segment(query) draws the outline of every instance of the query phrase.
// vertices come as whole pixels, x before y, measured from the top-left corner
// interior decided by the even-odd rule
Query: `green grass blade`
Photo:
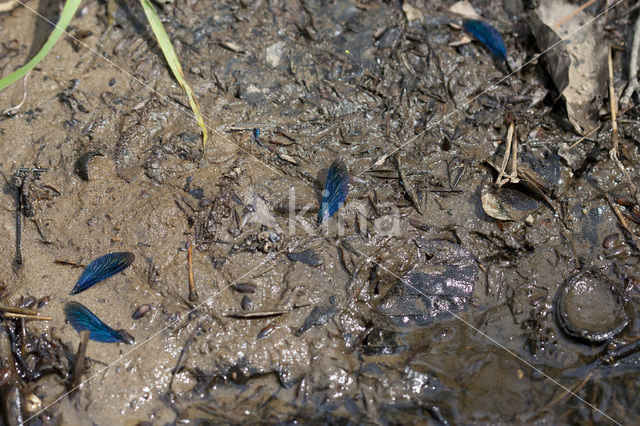
[[[203,154],[207,138],[207,130],[202,116],[192,90],[184,76],[181,65],[170,40],[154,8],[149,0],[140,0],[142,6],[152,29],[168,64],[178,82],[186,93],[188,97],[189,104],[202,131],[203,137]]]
[[[47,41],[40,50],[30,61],[14,72],[0,79],[0,90],[2,90],[14,83],[25,75],[39,64],[49,52],[56,43],[67,27],[77,10],[82,0],[67,0],[63,9],[59,22],[50,35]]]

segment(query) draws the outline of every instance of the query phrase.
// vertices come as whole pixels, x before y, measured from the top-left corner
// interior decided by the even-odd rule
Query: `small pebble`
[[[635,202],[629,198],[622,196],[616,198],[616,203],[623,206],[627,207],[631,207],[635,206]]]
[[[237,283],[239,284],[234,284],[233,287],[237,292],[242,293],[247,293],[254,294],[256,290],[256,286],[254,284],[248,283]]]
[[[17,307],[22,308],[31,308],[36,304],[36,300],[35,297],[31,296],[27,296],[27,297],[22,298],[20,302],[17,305]]]
[[[274,324],[270,324],[268,325],[262,329],[260,331],[257,336],[258,339],[260,339],[264,338],[268,336],[274,331],[275,331],[276,327]]]
[[[50,296],[47,296],[43,297],[38,301],[37,308],[40,309],[41,309],[48,304],[51,299],[51,297]]]
[[[31,393],[26,396],[24,403],[24,407],[25,409],[28,413],[32,413],[36,412],[41,409],[42,405],[42,400],[36,395],[32,393]]]
[[[618,234],[611,234],[604,238],[602,245],[603,245],[603,248],[609,248],[613,246],[616,241]]]
[[[250,298],[246,295],[244,295],[241,302],[241,306],[243,310],[250,310],[252,307],[252,302]]]
[[[138,308],[132,315],[132,319],[136,320],[141,318],[151,310],[151,305],[149,304],[145,304],[138,307]]]
[[[610,249],[606,254],[607,259],[608,258],[617,257],[627,258],[629,254],[629,250],[628,250],[626,245],[624,244],[620,244],[622,245],[615,246]]]

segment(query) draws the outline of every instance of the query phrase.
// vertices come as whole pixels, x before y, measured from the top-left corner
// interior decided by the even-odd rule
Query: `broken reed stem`
[[[637,242],[636,244],[635,238],[629,227],[628,223],[625,218],[620,211],[616,204],[610,199],[609,195],[605,195],[607,201],[617,218],[621,226],[626,233],[628,237],[636,248],[638,247]]]
[[[194,302],[198,300],[198,295],[197,291],[195,287],[195,283],[193,269],[192,246],[191,240],[189,238],[187,242],[188,264],[188,269],[189,291],[189,297],[188,295],[189,301]]]
[[[512,143],[511,169],[510,172],[510,180],[513,184],[518,183],[519,179],[518,178],[517,163],[518,137],[514,137]],[[515,127],[512,121],[510,128],[511,130]],[[513,130],[511,131],[513,135]]]
[[[15,218],[16,230],[15,257],[14,261],[16,266],[19,267],[23,264],[23,260],[21,250],[22,228],[22,204],[21,185],[17,185],[17,177],[14,176],[14,180],[16,181],[16,214]]]
[[[8,318],[15,318],[32,319],[34,320],[49,321],[53,319],[50,317],[36,315],[28,314],[24,314],[8,312],[5,312],[1,314],[0,315],[5,317]]]
[[[624,109],[628,107],[631,102],[631,98],[638,87],[637,70],[638,72],[638,51],[640,48],[640,14],[636,20],[633,32],[634,33],[631,51],[629,66],[628,84],[620,100],[621,107]]]
[[[504,156],[499,170],[499,174],[496,180],[496,184],[500,187],[509,182],[518,183],[517,172],[517,141],[514,146],[514,132],[515,126],[514,121],[511,121],[508,128],[505,144],[506,144]],[[509,174],[505,173],[510,157],[511,159],[511,166]]]
[[[609,48],[608,53],[609,92],[610,109],[612,125],[612,134],[611,132],[612,147],[609,153],[611,159],[616,165],[620,171],[625,177],[630,192],[635,199],[636,203],[640,205],[640,199],[637,190],[624,166],[619,159],[618,156],[619,141],[617,123],[617,103],[614,86],[611,48]]]
[[[581,142],[589,137],[601,127],[601,124],[600,124],[594,128],[587,133],[587,134],[583,136],[570,146],[567,149],[567,151],[569,151],[579,144]]]
[[[617,105],[614,86],[611,47],[608,50],[608,59],[609,87],[610,107],[612,126],[612,136],[613,148],[617,154],[619,142],[617,124]]]
[[[582,5],[577,9],[563,18],[553,26],[553,29],[556,30],[563,24],[577,14],[595,2],[595,0],[589,0],[584,4]]]
[[[72,393],[79,386],[82,375],[84,368],[86,351],[90,334],[90,330],[82,330],[80,333],[80,341],[76,355],[73,368],[72,375],[72,379],[70,385]]]
[[[577,385],[570,392],[566,390],[553,400],[546,405],[544,409],[549,409],[559,402],[563,399],[570,395],[574,395],[588,382],[592,375],[592,372],[589,372],[585,378]]]
[[[40,312],[34,309],[16,307],[0,305],[0,312],[7,312],[19,314],[34,315],[38,315],[39,313]]]

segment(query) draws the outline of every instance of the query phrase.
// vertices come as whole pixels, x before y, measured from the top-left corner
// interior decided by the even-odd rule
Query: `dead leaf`
[[[487,215],[496,219],[506,221],[522,221],[530,214],[537,210],[542,204],[519,190],[507,186],[496,188],[493,184],[486,182],[481,189],[481,201],[483,209]]]
[[[565,100],[569,120],[577,132],[583,135],[598,124],[598,115],[607,87],[607,45],[603,39],[602,24],[596,22],[591,25],[583,26],[593,18],[583,11],[577,12],[578,7],[563,0],[541,0],[538,7],[530,16],[529,24],[539,49],[543,52],[555,45],[552,49],[543,56],[548,71],[556,87]],[[575,13],[572,17],[565,22],[564,18]],[[564,43],[560,40],[571,35]],[[553,27],[561,22],[559,28]]]
[[[475,10],[469,1],[460,1],[450,6],[449,11],[455,14],[462,16],[463,18],[474,19],[483,19]]]
[[[417,20],[423,20],[423,12],[408,3],[405,2],[402,7],[402,10],[405,14],[407,21],[410,22]]]

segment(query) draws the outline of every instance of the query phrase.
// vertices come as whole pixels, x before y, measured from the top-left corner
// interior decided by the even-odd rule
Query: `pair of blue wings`
[[[65,305],[64,310],[67,320],[76,331],[90,330],[89,338],[92,340],[107,343],[116,342],[133,343],[133,338],[123,330],[115,330],[102,321],[86,307],[79,303],[75,302],[70,302]],[[131,252],[114,252],[102,256],[94,260],[85,268],[80,277],[69,294],[76,294],[88,289],[99,282],[112,276],[122,271],[132,264],[135,257]]]

